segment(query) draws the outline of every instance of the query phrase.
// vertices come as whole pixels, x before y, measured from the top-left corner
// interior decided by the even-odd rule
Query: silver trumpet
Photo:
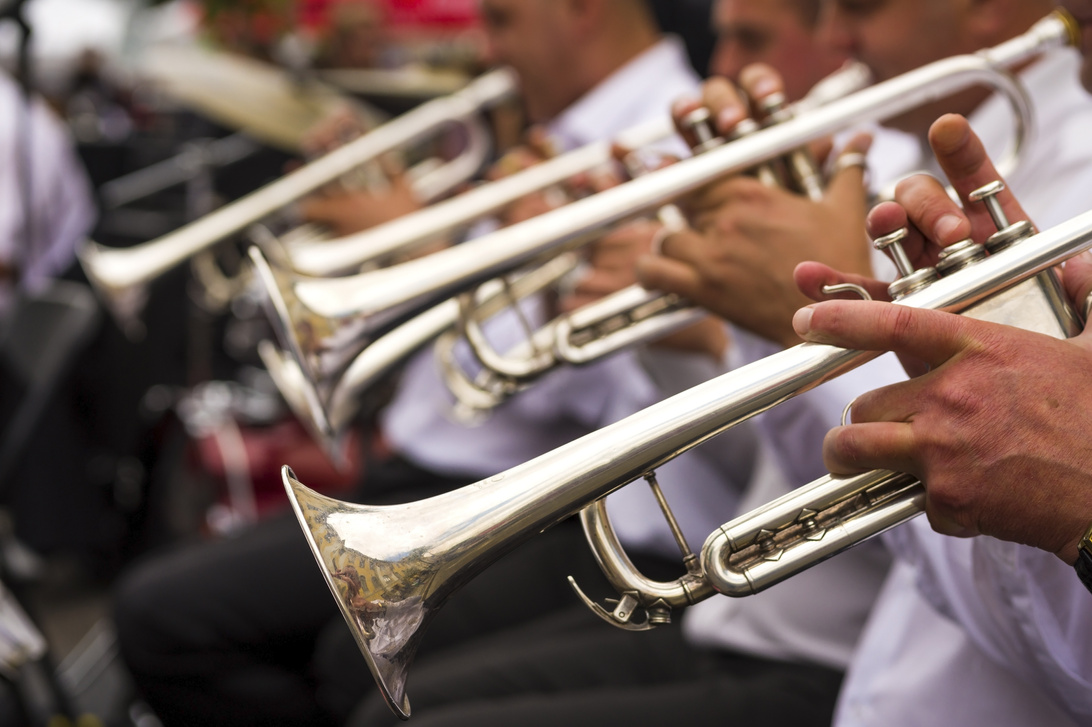
[[[461,122],[515,94],[518,86],[511,70],[499,69],[480,77],[455,94],[428,102],[367,134],[222,208],[160,238],[131,248],[109,249],[88,240],[78,253],[87,276],[127,331],[140,331],[138,315],[144,288],[156,278],[199,252],[289,205],[308,194],[388,152],[422,139],[448,124]]]
[[[382,507],[343,503],[307,489],[285,466],[282,476],[294,508],[326,580],[389,705],[404,719],[411,713],[405,689],[408,666],[430,618],[453,591],[518,544],[731,427],[876,357],[878,353],[804,343],[700,385],[524,464],[464,488],[415,503]],[[709,536],[699,558],[688,552],[688,574],[672,584],[653,582],[633,569],[598,506],[582,515],[597,557],[622,597],[613,611],[596,606],[599,615],[624,628],[644,628],[632,615],[644,612],[650,625],[666,621],[670,610],[718,593],[736,597],[755,593],[923,511],[924,488],[907,474],[871,471],[854,477],[825,477],[728,523]],[[1082,323],[1066,303],[1051,267],[1092,247],[1092,213],[1086,213],[1038,235],[1028,225],[997,218],[1000,230],[985,246],[967,242],[952,250],[938,269],[907,271],[891,287],[899,305],[950,311],[1029,327],[1056,336],[1073,335]]]
[[[848,477],[825,477],[724,525],[708,537],[698,559],[678,536],[687,561],[687,575],[673,583],[655,583],[633,569],[598,505],[585,511],[615,489],[649,474],[665,462],[744,421],[852,369],[880,354],[805,343],[711,380],[519,466],[470,486],[416,503],[381,507],[344,503],[316,493],[297,481],[288,466],[282,472],[286,490],[321,570],[389,706],[403,719],[411,713],[406,691],[407,671],[426,626],[447,597],[480,571],[525,540],[580,511],[596,555],[622,597],[612,612],[595,605],[598,615],[625,628],[643,628],[632,616],[643,611],[650,625],[666,621],[670,610],[718,593],[733,596],[750,595],[922,512],[924,488],[909,475],[879,471]],[[901,277],[888,288],[898,305],[957,312],[1062,337],[1078,333],[1083,322],[1068,304],[1051,267],[1092,247],[1092,211],[1037,235],[1027,221],[1011,224],[990,197],[999,190],[997,185],[980,190],[999,231],[982,245],[968,241],[950,247],[936,269],[911,270],[897,253]],[[900,251],[897,234],[876,242]]]
[[[404,362],[406,358],[458,324],[461,304],[451,298],[372,339],[348,339],[347,349],[332,357],[333,365],[322,365],[322,358],[310,349],[295,356],[279,349],[271,342],[265,341],[259,346],[259,353],[278,388],[295,414],[336,464],[344,461],[343,448],[345,434],[359,410],[359,401],[370,387]],[[566,253],[512,276],[510,280],[493,280],[482,286],[474,295],[474,317],[489,317],[512,305],[514,301],[536,293],[554,284],[577,266],[579,259],[575,253]],[[277,275],[259,257],[255,264],[263,276]],[[300,356],[311,363],[311,374],[305,375],[299,364]]]
[[[1071,43],[1071,30],[1058,16],[1052,16],[1037,23],[1029,33],[986,51],[939,61],[816,108],[794,118],[517,225],[408,262],[357,275],[333,279],[286,277],[269,294],[291,299],[296,316],[283,314],[291,306],[275,305],[282,313],[273,323],[292,350],[318,326],[337,331],[341,321],[350,321],[364,330],[386,328],[391,319],[422,311],[455,294],[557,251],[593,240],[614,224],[646,213],[725,175],[742,172],[791,153],[810,142],[856,124],[887,119],[972,86],[985,85],[1001,93],[1012,105],[1016,120],[1016,140],[1021,140],[1032,119],[1020,84],[1003,70],[1053,48]]]
[[[396,256],[407,255],[431,243],[442,240],[497,212],[518,199],[561,183],[580,173],[611,163],[611,142],[599,142],[580,147],[494,183],[486,184],[416,212],[346,237],[318,242],[308,240],[286,246],[283,250],[271,253],[269,249],[262,247],[279,264],[302,275],[317,277],[329,277],[355,272],[365,265],[385,263]],[[633,127],[619,134],[614,143],[633,149],[644,148],[674,134],[674,127],[666,113],[664,118]]]

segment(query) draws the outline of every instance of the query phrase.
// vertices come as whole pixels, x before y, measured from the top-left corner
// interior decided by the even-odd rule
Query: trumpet
[[[299,365],[269,342],[259,351],[285,396],[305,424],[331,454],[338,452],[341,435],[355,414],[356,405],[364,391],[404,359],[435,338],[442,371],[459,402],[454,414],[469,419],[496,405],[540,372],[521,365],[522,374],[500,373],[500,366],[490,366],[480,375],[485,379],[473,381],[455,364],[452,349],[459,337],[454,323],[479,331],[477,321],[493,314],[474,310],[471,297],[463,297],[457,313],[454,302],[444,302],[371,343],[364,340],[354,342],[355,359],[339,378],[322,371],[312,384]],[[609,162],[613,145],[641,150],[674,133],[674,127],[666,118],[634,126],[619,134],[614,143],[602,142],[590,144],[491,184],[356,235],[312,246],[309,241],[293,245],[270,254],[299,273],[324,276],[379,262],[394,254],[403,254],[496,211],[525,194],[546,188],[576,174]],[[549,325],[559,334],[545,333],[535,336],[543,344],[532,349],[556,348],[558,361],[543,364],[541,372],[555,364],[587,362],[634,343],[669,333],[703,314],[674,297],[659,297],[635,287]],[[850,63],[826,79],[793,108],[797,114],[865,87],[871,78],[862,65]],[[616,325],[624,319],[626,331],[600,344],[588,333]],[[305,402],[324,400],[325,417]],[[319,388],[324,395],[304,394],[304,387]],[[692,119],[696,129],[708,125],[700,119]],[[673,224],[685,224],[678,212]],[[669,206],[659,211],[664,219]],[[519,361],[529,354],[520,350]],[[639,161],[632,153],[626,160]],[[512,361],[512,353],[500,360]]]
[[[382,507],[343,503],[310,490],[285,467],[281,473],[293,507],[326,580],[390,707],[404,719],[411,713],[405,689],[406,674],[423,631],[448,596],[500,556],[541,531],[590,506],[614,490],[649,473],[661,464],[734,426],[879,355],[806,342],[695,387],[517,467],[464,488],[415,503]],[[614,611],[596,610],[610,622],[629,628],[634,612],[647,612],[650,623],[662,623],[671,609],[720,593],[731,596],[750,595],[923,511],[923,486],[907,474],[879,471],[848,477],[828,476],[722,526],[707,539],[699,557],[689,553],[687,575],[673,583],[659,584],[634,571],[604,520],[592,511],[582,516],[600,562],[624,596]],[[1066,301],[1052,267],[1092,247],[1092,211],[1037,235],[1028,222],[1012,224],[995,215],[999,230],[984,246],[968,242],[951,251],[938,269],[905,270],[891,288],[898,305],[958,312],[979,318],[1018,325],[1061,337],[1079,332],[1082,323]]]
[[[156,278],[187,259],[374,159],[391,151],[419,140],[450,123],[462,123],[477,113],[512,96],[518,89],[514,75],[509,69],[498,69],[477,79],[455,94],[428,102],[367,134],[224,207],[160,238],[131,248],[111,249],[86,240],[79,252],[79,258],[89,279],[126,330],[134,335],[140,331],[138,317],[142,290]]]
[[[1072,34],[1065,22],[1053,16],[1037,23],[1027,34],[980,53],[942,60],[873,86],[737,140],[535,218],[416,260],[361,274],[329,280],[299,276],[282,280],[283,286],[268,288],[271,299],[287,298],[291,303],[273,301],[273,324],[289,350],[303,350],[302,342],[319,326],[335,336],[347,320],[361,330],[381,330],[394,318],[426,309],[451,296],[554,252],[595,239],[608,227],[654,209],[723,176],[738,173],[786,155],[812,141],[854,124],[883,120],[975,85],[985,85],[1002,94],[1011,104],[1016,120],[1016,139],[1022,139],[1032,119],[1020,84],[1003,70],[1050,49],[1071,43]],[[306,373],[309,364],[300,362]],[[292,308],[296,316],[285,315]]]
[[[319,243],[307,240],[288,245],[277,251],[263,245],[263,251],[281,265],[302,275],[317,277],[337,276],[356,271],[368,264],[383,263],[398,255],[405,255],[467,227],[527,195],[556,185],[576,175],[609,163],[612,159],[611,142],[598,142],[578,148],[494,183],[487,184],[421,210],[349,236]],[[614,143],[635,149],[647,147],[674,134],[674,128],[667,115],[663,118],[635,126],[620,133]]]
[[[588,508],[610,492],[653,471],[657,466],[734,426],[877,356],[877,352],[850,351],[808,342],[712,380],[513,469],[465,488],[417,503],[390,507],[352,506],[312,492],[285,467],[282,478],[320,568],[390,707],[403,718],[411,714],[404,681],[422,632],[446,597],[501,555],[542,530],[581,510],[600,562],[625,595],[614,612],[596,611],[610,622],[629,627],[634,612],[645,611],[651,623],[662,623],[670,610],[719,592],[736,597],[756,592],[923,511],[923,486],[905,474],[878,471],[848,478],[826,477],[721,527],[707,539],[699,559],[689,552],[687,576],[672,584],[658,584],[633,571],[605,522]],[[982,246],[969,241],[949,249],[937,269],[913,270],[900,266],[901,277],[889,288],[898,305],[943,310],[1025,327],[1055,336],[1074,335],[1083,323],[1066,301],[1051,267],[1092,247],[1092,212],[1036,235],[1028,222],[1010,224],[997,205],[988,205],[999,231]],[[897,237],[882,242],[897,246]]]
[[[367,346],[351,357],[338,355],[336,361],[352,360],[345,368],[321,368],[311,376],[305,375],[298,363],[298,358],[279,349],[269,340],[259,345],[259,353],[277,387],[294,413],[335,463],[342,463],[344,435],[358,411],[358,404],[364,393],[408,357],[457,324],[460,316],[460,303],[451,298],[370,341],[352,341],[349,345],[355,352],[358,344]],[[531,295],[555,283],[576,268],[579,260],[575,253],[566,253],[514,276],[510,281],[493,280],[481,287],[475,294],[475,317],[489,317],[510,305],[514,300]],[[266,277],[276,274],[258,257],[255,265]]]

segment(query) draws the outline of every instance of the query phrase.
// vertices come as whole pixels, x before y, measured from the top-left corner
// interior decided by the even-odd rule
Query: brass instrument
[[[416,503],[382,507],[343,503],[311,491],[284,468],[285,485],[320,567],[385,697],[398,715],[409,716],[404,679],[415,649],[434,612],[453,591],[516,545],[731,427],[879,355],[805,342],[695,387],[517,467],[464,488]],[[634,571],[603,518],[591,513],[583,516],[599,559],[624,598],[613,612],[597,606],[597,613],[621,626],[642,628],[631,616],[644,611],[651,623],[663,622],[671,610],[719,592],[735,597],[754,593],[923,511],[923,487],[907,474],[873,472],[851,477],[826,477],[730,522],[711,535],[686,576],[674,583],[659,584]],[[1092,213],[1086,213],[1048,231],[1020,240],[1008,226],[1002,230],[1016,243],[987,255],[981,246],[967,245],[957,252],[973,262],[940,277],[935,270],[915,271],[894,284],[910,291],[894,303],[1016,322],[1056,335],[1072,335],[1081,323],[1066,304],[1050,267],[1092,247]]]
[[[137,316],[141,303],[141,290],[156,278],[197,253],[289,205],[306,195],[386,153],[418,140],[449,124],[473,117],[477,112],[513,95],[516,90],[514,75],[506,68],[485,74],[454,95],[428,102],[371,132],[218,210],[155,240],[131,248],[109,249],[88,241],[80,249],[79,256],[88,278],[128,331],[139,332]]]
[[[971,86],[985,85],[1004,95],[1015,112],[1015,145],[1001,162],[1010,166],[1032,121],[1025,96],[1018,82],[1003,70],[1051,48],[1071,42],[1066,23],[1053,16],[1040,22],[1024,35],[983,52],[939,61],[836,100],[816,99],[800,115],[528,221],[413,261],[347,277],[332,279],[281,275],[276,285],[267,284],[274,326],[286,349],[295,354],[306,376],[314,376],[314,350],[346,350],[339,344],[351,334],[364,341],[390,329],[392,319],[411,317],[462,291],[556,251],[594,239],[610,226],[660,207],[677,197],[725,175],[741,172],[793,153],[813,139],[825,137],[847,126],[889,118]],[[497,391],[509,391],[524,384],[518,377],[501,376],[499,388],[459,384],[472,408],[497,400]],[[662,319],[664,330],[651,323],[644,327],[649,337],[663,334],[680,321],[681,315]],[[618,299],[600,302],[611,320],[617,320]],[[628,290],[642,308],[654,296]],[[610,351],[610,341],[595,344]],[[621,345],[629,345],[623,332]]]
[[[307,489],[285,466],[284,483],[320,568],[389,705],[403,719],[411,714],[404,684],[416,647],[433,614],[451,593],[511,548],[731,427],[876,357],[878,353],[805,343],[711,380],[519,466],[470,486],[416,503],[383,507],[345,504]],[[596,609],[608,621],[630,628],[634,612],[647,613],[650,624],[664,622],[671,608],[695,602],[717,592],[738,597],[756,592],[923,511],[923,487],[904,473],[874,472],[845,478],[826,477],[725,525],[709,537],[699,559],[690,554],[687,576],[670,585],[653,582],[633,570],[604,519],[591,512],[583,517],[599,559],[624,598],[613,612]],[[1051,268],[1092,246],[1092,212],[1036,235],[1028,222],[1009,224],[996,204],[987,203],[999,231],[982,245],[967,241],[949,249],[936,269],[912,270],[900,264],[900,278],[889,288],[898,305],[943,310],[1021,326],[1056,336],[1074,335],[1083,323],[1068,305]],[[1027,52],[1049,33],[1056,44],[1073,37],[1069,21],[1054,15],[1028,35],[999,48]],[[898,247],[897,236],[877,242]]]
[[[281,314],[273,321],[288,349],[303,349],[299,342],[317,330],[336,336],[347,320],[363,331],[385,329],[394,318],[422,311],[451,296],[551,253],[598,237],[606,228],[659,207],[722,176],[737,173],[792,152],[812,140],[827,136],[846,126],[893,117],[926,103],[975,85],[986,85],[998,91],[1011,102],[1017,119],[1017,138],[1021,138],[1030,113],[1018,82],[1000,70],[1068,41],[1068,32],[1063,22],[1052,18],[1039,22],[1031,32],[988,51],[939,61],[819,107],[808,113],[540,216],[422,258],[357,275],[333,279],[284,276],[282,285],[269,288],[271,298],[289,298],[295,314],[287,315],[290,305],[274,302]]]
[[[429,207],[356,234],[315,244],[308,240],[286,245],[283,250],[272,250],[263,245],[263,251],[284,267],[306,276],[325,277],[355,272],[367,264],[388,262],[393,256],[410,254],[421,247],[447,237],[498,211],[526,195],[557,185],[578,174],[611,162],[611,142],[598,142],[570,151],[494,183],[486,184]],[[664,118],[633,127],[619,134],[615,142],[628,148],[642,148],[675,134],[671,120],[665,114]]]
[[[359,400],[370,387],[400,364],[410,355],[456,325],[460,316],[459,303],[452,298],[372,339],[350,339],[346,344],[352,355],[339,354],[324,360],[335,362],[325,366],[322,358],[310,350],[301,353],[302,357],[312,363],[311,374],[305,375],[298,362],[300,358],[278,349],[272,342],[266,341],[259,347],[259,353],[278,388],[295,414],[336,464],[344,461],[342,449],[346,432],[358,410]],[[512,277],[511,281],[494,280],[481,287],[475,294],[475,316],[488,317],[511,305],[514,300],[533,294],[555,283],[575,268],[579,260],[574,252],[559,256]],[[276,273],[258,256],[254,265],[263,277],[275,277]]]

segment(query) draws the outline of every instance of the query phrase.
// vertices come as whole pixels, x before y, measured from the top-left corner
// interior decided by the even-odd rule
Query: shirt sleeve
[[[1051,554],[1034,548],[983,536],[970,539],[949,538],[933,532],[926,521],[919,519],[898,530],[889,541],[916,568],[919,590],[935,609],[960,625],[972,641],[989,658],[1045,692],[1080,724],[1092,724],[1092,620],[1088,619],[1092,596],[1078,579],[1072,568]]]

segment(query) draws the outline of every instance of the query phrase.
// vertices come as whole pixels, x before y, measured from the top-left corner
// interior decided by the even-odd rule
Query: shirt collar
[[[685,48],[678,38],[669,35],[628,62],[570,106],[547,125],[550,135],[566,148],[574,148],[602,138],[606,129],[622,130],[633,123],[635,113],[643,108],[643,95],[635,92],[635,88],[655,88],[666,79],[676,79],[681,69],[689,69]]]

